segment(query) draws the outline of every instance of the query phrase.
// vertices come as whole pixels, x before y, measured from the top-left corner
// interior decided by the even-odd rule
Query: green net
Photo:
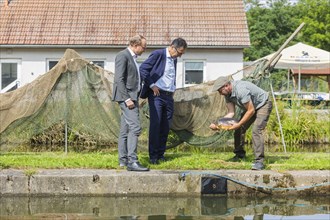
[[[66,144],[70,145],[97,146],[104,146],[116,149],[120,123],[120,109],[117,103],[111,101],[113,80],[114,74],[95,65],[82,57],[73,50],[68,49],[57,65],[51,70],[30,83],[12,92],[0,94],[0,117],[1,121],[0,130],[0,150],[8,150],[23,144],[42,146],[46,145],[53,146]],[[175,92],[174,115],[171,130],[173,134],[169,144],[173,146],[183,142],[193,145],[202,146],[220,145],[232,137],[231,132],[215,132],[208,128],[210,124],[227,113],[224,98],[218,94],[211,91],[214,81],[180,89]],[[143,131],[139,141],[140,150],[146,150],[148,138],[148,104],[146,100],[141,100],[140,114]],[[249,70],[245,70],[247,79],[254,79],[258,73],[258,69],[263,63],[253,64]],[[263,82],[259,78],[257,82]]]

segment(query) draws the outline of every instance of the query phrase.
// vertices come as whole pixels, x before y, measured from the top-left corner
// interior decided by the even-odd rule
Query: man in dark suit
[[[127,166],[127,170],[132,171],[148,171],[149,169],[141,165],[138,160],[137,152],[138,138],[141,132],[141,127],[139,117],[139,110],[138,99],[141,87],[141,80],[138,65],[136,61],[137,56],[141,55],[146,50],[146,39],[140,35],[136,35],[130,39],[129,46],[124,50],[118,53],[115,59],[115,73],[113,89],[113,95],[112,100],[117,101],[121,109],[121,119],[120,132],[118,140],[118,148],[119,164],[121,168]]]
[[[157,164],[161,161],[165,160],[164,155],[166,148],[166,144],[170,127],[170,122],[173,116],[174,108],[174,101],[173,97],[176,86],[176,70],[177,58],[182,56],[185,52],[187,45],[186,41],[181,38],[176,38],[169,47],[153,51],[148,58],[148,59],[143,62],[140,67],[140,71],[141,77],[144,82],[140,97],[143,98],[148,98],[150,118],[149,137],[149,158],[151,164]]]

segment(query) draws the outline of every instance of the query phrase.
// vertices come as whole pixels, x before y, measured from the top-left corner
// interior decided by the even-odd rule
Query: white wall
[[[183,86],[183,61],[191,61],[196,60],[205,62],[205,67],[204,82],[214,80],[220,76],[226,76],[234,73],[243,68],[243,54],[242,49],[190,49],[188,48],[186,52],[182,57],[178,59],[177,72],[177,87],[179,88]],[[59,60],[65,54],[65,49],[52,49],[22,48],[24,49],[16,48],[12,48],[10,49],[1,49],[1,60],[8,59],[21,59],[21,73],[20,85],[21,86],[32,81],[40,75],[47,72],[47,60]],[[121,50],[119,49],[74,49],[84,58],[90,60],[105,60],[105,69],[114,72],[114,62],[116,54]],[[145,60],[154,49],[149,49],[138,59]],[[242,73],[234,75],[234,79],[238,79],[242,78]]]
[[[19,86],[22,86],[32,81],[41,75],[47,72],[47,62],[50,60],[56,61],[60,60],[63,56],[66,49],[29,49],[25,48],[21,49],[17,48],[10,49],[1,49],[1,60],[12,59],[21,59],[21,72],[17,74],[22,78],[19,79],[20,83]],[[84,59],[105,60],[105,69],[112,71],[114,70],[114,64],[115,55],[119,50],[115,50],[109,51],[102,49],[75,49]]]
[[[204,78],[204,82],[206,82],[217,79],[220,76],[227,76],[232,74],[238,71],[243,69],[243,54],[242,49],[235,49],[231,50],[221,49],[188,49],[185,55],[177,61],[189,61],[193,60],[200,61],[204,61],[205,63],[204,72],[205,70]],[[183,85],[183,62],[179,62],[177,68],[178,68],[177,79],[177,85]],[[239,74],[235,74],[233,79],[241,79],[243,76],[242,72]]]

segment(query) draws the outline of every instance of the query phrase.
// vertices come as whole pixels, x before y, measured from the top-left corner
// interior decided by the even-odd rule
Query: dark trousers
[[[150,116],[149,139],[149,158],[153,160],[159,159],[163,157],[166,149],[166,144],[170,128],[170,124],[173,116],[174,108],[174,103],[173,94],[167,93],[161,93],[160,96],[155,96],[151,93],[148,97],[149,110]]]
[[[264,161],[264,140],[263,135],[262,133],[266,126],[271,112],[272,110],[272,102],[268,101],[265,105],[258,109],[252,117],[241,127],[234,132],[234,147],[235,145],[234,153],[240,157],[245,156],[244,143],[245,145],[245,134],[249,127],[254,123],[252,130],[252,141],[255,157],[255,161],[262,162]],[[244,111],[241,116],[241,119],[245,113]]]

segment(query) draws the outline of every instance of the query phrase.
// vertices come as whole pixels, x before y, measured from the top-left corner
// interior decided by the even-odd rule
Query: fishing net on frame
[[[113,74],[93,64],[79,56],[74,50],[68,49],[62,58],[55,67],[29,84],[9,93],[0,94],[0,111],[1,123],[0,127],[1,137],[1,149],[10,146],[15,146],[26,143],[50,145],[63,144],[65,140],[65,126],[69,129],[67,139],[71,144],[75,143],[94,144],[105,144],[110,146],[116,143],[117,134],[119,130],[119,108],[110,100],[112,89]]]
[[[38,146],[51,145],[63,145],[66,141],[69,145],[100,146],[116,149],[120,123],[120,110],[117,103],[111,101],[113,80],[114,74],[98,66],[83,58],[72,49],[67,49],[63,57],[54,68],[27,85],[11,92],[0,94],[0,150],[8,150],[23,144],[30,144]],[[208,128],[210,124],[227,113],[224,98],[218,94],[212,91],[214,80],[206,83],[184,88],[177,89],[174,96],[174,115],[171,129],[176,136],[176,144],[184,142],[192,145],[203,146],[209,146],[214,145],[219,146],[233,136],[228,132],[221,131],[215,132]],[[148,134],[148,104],[146,100],[141,100],[140,114],[143,131],[140,140],[141,150],[146,150]],[[255,79],[258,73],[258,68],[264,64],[258,62],[245,71],[246,79]]]

